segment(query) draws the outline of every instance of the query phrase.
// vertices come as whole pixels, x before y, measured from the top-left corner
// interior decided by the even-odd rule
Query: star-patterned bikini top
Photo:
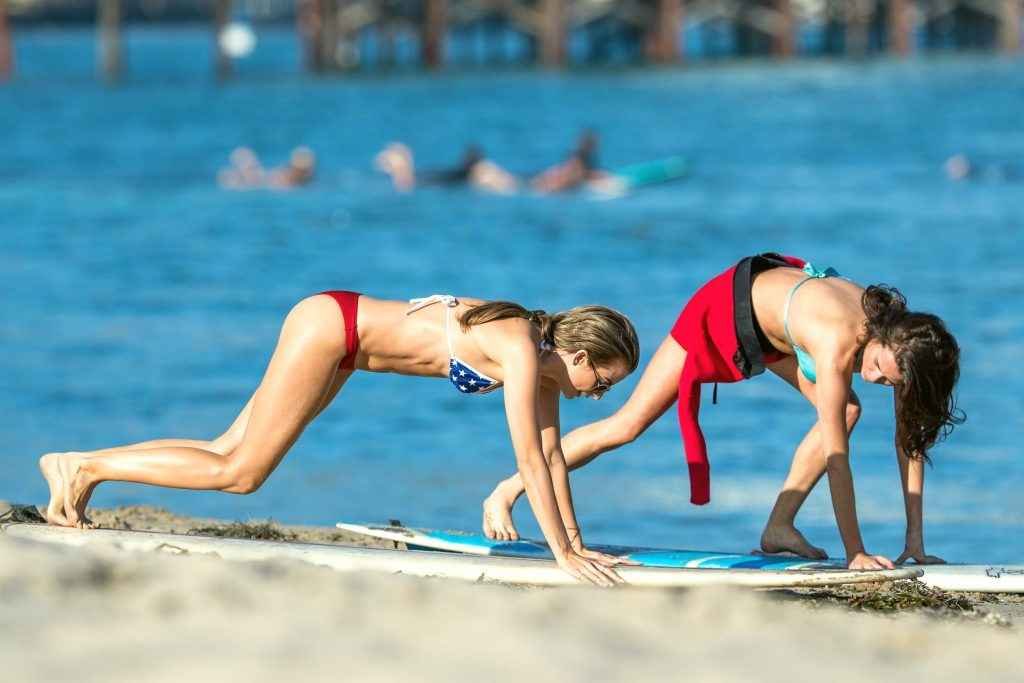
[[[473,369],[470,365],[459,360],[454,354],[452,345],[450,325],[451,309],[457,307],[459,303],[455,296],[449,295],[435,294],[428,297],[409,300],[410,306],[406,314],[410,314],[435,303],[443,303],[445,307],[445,330],[449,356],[449,378],[452,383],[461,393],[470,394],[484,394],[495,390],[503,386],[501,382]]]

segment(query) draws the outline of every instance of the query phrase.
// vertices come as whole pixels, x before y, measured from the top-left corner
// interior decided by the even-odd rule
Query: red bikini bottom
[[[340,309],[344,324],[346,339],[346,355],[340,360],[339,369],[346,370],[354,369],[359,346],[357,324],[358,302],[360,294],[356,292],[337,290],[321,292],[334,298]]]

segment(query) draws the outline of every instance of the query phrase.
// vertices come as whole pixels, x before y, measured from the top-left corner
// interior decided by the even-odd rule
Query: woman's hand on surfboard
[[[894,569],[894,563],[883,555],[871,555],[864,552],[860,552],[848,559],[848,568],[852,570],[863,570]]]
[[[560,557],[556,557],[557,565],[579,581],[605,587],[611,587],[615,585],[625,583],[623,579],[612,569],[603,565],[596,561],[583,556],[570,549]]]
[[[945,560],[936,556],[928,555],[925,553],[923,547],[917,547],[915,548],[907,547],[897,559],[895,565],[902,565],[908,560],[912,559],[918,565],[946,564]]]
[[[588,549],[585,547],[581,547],[575,550],[580,555],[584,557],[595,561],[607,567],[627,565],[639,566],[641,563],[626,557],[612,555]]]

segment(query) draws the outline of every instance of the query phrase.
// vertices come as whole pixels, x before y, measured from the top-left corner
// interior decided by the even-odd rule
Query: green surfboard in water
[[[591,183],[591,188],[600,194],[608,196],[620,196],[636,189],[680,179],[684,177],[689,173],[690,165],[686,159],[680,156],[673,156],[658,160],[629,165],[612,170],[609,177]]]

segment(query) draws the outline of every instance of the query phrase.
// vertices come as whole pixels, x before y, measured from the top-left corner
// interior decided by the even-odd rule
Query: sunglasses
[[[598,397],[603,396],[612,386],[610,382],[600,377],[594,364],[588,361],[589,364],[593,372],[595,379],[595,385],[587,392]]]

